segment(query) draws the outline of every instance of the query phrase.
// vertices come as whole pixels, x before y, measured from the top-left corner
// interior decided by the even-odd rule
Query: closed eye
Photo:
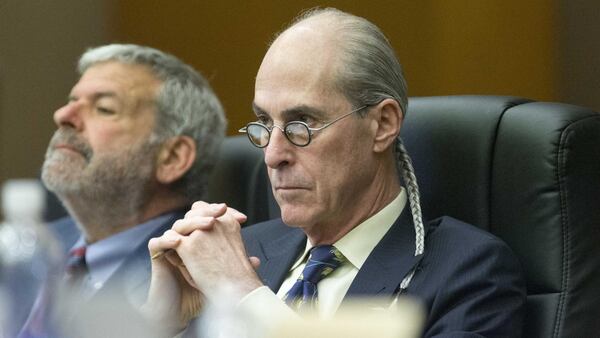
[[[112,109],[105,107],[101,106],[97,106],[96,109],[100,114],[107,115],[111,115],[115,114],[115,111]]]

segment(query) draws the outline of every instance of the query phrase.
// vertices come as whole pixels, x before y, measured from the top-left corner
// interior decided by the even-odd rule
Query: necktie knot
[[[316,284],[321,280],[331,273],[341,265],[345,259],[338,249],[330,245],[323,245],[321,246],[317,246],[311,249],[310,256],[300,278],[306,281]]]
[[[86,246],[80,246],[74,248],[69,251],[66,266],[66,270],[67,274],[72,276],[76,275],[80,275],[86,272],[87,270],[85,255],[86,251]]]
[[[299,310],[305,306],[312,307],[317,303],[317,283],[330,274],[344,262],[345,258],[338,249],[331,245],[323,245],[312,248],[310,254],[309,258],[299,278],[288,292],[284,299],[291,307]]]

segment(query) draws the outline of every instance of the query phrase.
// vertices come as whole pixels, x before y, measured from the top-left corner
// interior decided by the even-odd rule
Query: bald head
[[[270,83],[277,87],[284,83],[296,84],[299,91],[315,91],[320,94],[330,94],[334,89],[335,70],[339,62],[337,55],[339,52],[336,47],[336,40],[332,29],[326,26],[323,21],[316,19],[299,23],[291,27],[281,34],[272,44],[265,56],[259,69],[256,80],[256,88],[259,89]]]
[[[331,8],[310,10],[302,14],[285,30],[275,39],[265,57],[257,77],[259,81],[260,72],[267,63],[277,61],[278,65],[287,67],[288,70],[317,67],[328,73],[328,90],[338,92],[351,102],[354,107],[375,105],[388,97],[396,100],[405,114],[407,103],[407,89],[401,66],[387,39],[375,25],[363,18]]]

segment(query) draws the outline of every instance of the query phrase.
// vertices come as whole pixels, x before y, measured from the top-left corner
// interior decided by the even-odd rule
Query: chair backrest
[[[565,104],[533,102],[522,98],[490,96],[411,97],[408,111],[401,134],[408,152],[412,158],[422,197],[422,208],[426,219],[449,215],[486,229],[503,239],[519,257],[526,275],[528,292],[527,311],[523,337],[595,337],[600,331],[600,175],[600,114],[585,108]]]
[[[272,194],[262,150],[253,146],[245,135],[226,137],[221,147],[219,158],[209,183],[207,201],[218,203],[224,202],[228,205],[246,214],[248,218],[246,225],[252,224],[281,216],[280,212]]]

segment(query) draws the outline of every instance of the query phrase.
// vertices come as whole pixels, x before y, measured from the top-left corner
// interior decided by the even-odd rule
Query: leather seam
[[[557,151],[557,164],[555,172],[557,183],[559,187],[560,209],[562,231],[563,243],[562,247],[563,253],[562,266],[561,291],[559,295],[558,305],[556,311],[556,319],[553,332],[553,337],[558,337],[562,327],[562,323],[564,319],[567,295],[570,282],[569,278],[570,270],[570,245],[569,218],[567,206],[568,192],[565,187],[562,177],[566,170],[566,158],[565,151],[570,124],[565,127],[561,133]]]
[[[501,125],[506,114],[511,108],[533,102],[529,99],[518,97],[507,97],[507,99],[501,113],[499,114],[494,131],[494,139],[491,144],[490,155],[490,170],[488,174],[488,179],[489,185],[487,202],[488,200],[487,211],[488,209],[487,231],[495,234],[495,229],[493,229],[494,224],[493,219],[494,203],[493,199],[494,175],[494,171],[496,159],[496,150],[498,143],[498,137]]]
[[[557,319],[555,325],[553,337],[558,337],[564,320],[566,303],[569,294],[571,253],[571,235],[569,226],[568,201],[568,192],[564,181],[566,174],[566,151],[567,139],[572,132],[571,129],[573,125],[581,123],[589,119],[597,119],[598,115],[592,115],[572,122],[565,126],[561,133],[558,147],[557,158],[557,164],[556,177],[560,193],[560,209],[563,238],[563,265],[562,270],[563,274],[562,278],[561,287],[556,315]]]

